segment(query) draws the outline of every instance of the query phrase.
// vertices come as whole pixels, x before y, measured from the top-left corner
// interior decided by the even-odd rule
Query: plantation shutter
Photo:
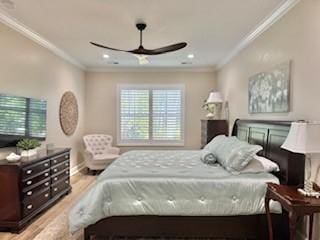
[[[152,106],[153,112],[153,118],[152,116],[153,122],[153,140],[158,140],[177,141],[181,140],[182,104],[182,97],[181,90],[177,89],[168,89],[170,90],[162,89],[157,90],[153,90]]]
[[[45,138],[46,136],[46,101],[8,95],[0,94],[0,135],[13,135],[26,137]]]
[[[37,137],[44,138],[46,135],[46,101],[34,99],[28,99],[30,100],[29,104],[28,129],[30,138],[31,137]]]
[[[137,140],[149,140],[149,90],[141,89],[122,89],[120,93],[120,125],[121,139],[126,141]]]
[[[0,134],[7,135],[11,135],[24,136],[26,131],[26,112],[27,104],[26,98],[6,95],[1,94],[0,97]]]
[[[118,124],[118,144],[147,145],[183,145],[183,128],[184,94],[183,87],[179,86],[166,86],[120,86],[119,91],[119,103],[118,116],[119,120]]]

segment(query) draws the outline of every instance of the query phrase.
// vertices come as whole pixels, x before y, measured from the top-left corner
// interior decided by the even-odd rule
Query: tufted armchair
[[[109,135],[101,134],[91,134],[83,137],[84,142],[86,148],[84,153],[85,163],[86,167],[87,167],[91,170],[102,170],[114,160],[119,157],[119,155],[120,149],[115,147],[110,146],[112,145],[113,137]]]

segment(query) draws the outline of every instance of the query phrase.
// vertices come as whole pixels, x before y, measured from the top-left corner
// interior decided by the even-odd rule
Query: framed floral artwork
[[[289,100],[290,92],[289,94],[290,80],[290,70],[291,66],[290,61],[288,61],[268,71],[262,72],[255,75],[249,78],[249,113],[274,113],[289,112]]]

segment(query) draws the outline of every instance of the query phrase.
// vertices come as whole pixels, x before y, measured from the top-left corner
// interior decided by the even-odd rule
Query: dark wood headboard
[[[277,163],[280,168],[280,173],[276,173],[277,176],[282,184],[291,185],[302,185],[304,180],[305,155],[293,153],[283,149],[281,147],[287,136],[290,128],[291,122],[289,121],[279,121],[245,120],[238,120],[235,121],[232,132],[232,136],[237,136],[241,140],[246,141],[252,144],[262,145],[263,149],[259,154]]]

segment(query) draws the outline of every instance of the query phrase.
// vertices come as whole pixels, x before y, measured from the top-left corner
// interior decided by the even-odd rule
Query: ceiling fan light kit
[[[142,32],[148,26],[144,23],[137,23],[136,26],[137,28],[140,32],[140,44],[138,48],[131,50],[125,50],[108,47],[98,43],[92,42],[90,42],[92,45],[105,49],[130,53],[134,54],[138,59],[140,64],[144,65],[148,63],[149,62],[146,57],[149,56],[154,55],[158,55],[167,53],[179,50],[187,46],[187,42],[182,42],[166,46],[160,48],[152,49],[147,49],[143,47],[143,36]]]

